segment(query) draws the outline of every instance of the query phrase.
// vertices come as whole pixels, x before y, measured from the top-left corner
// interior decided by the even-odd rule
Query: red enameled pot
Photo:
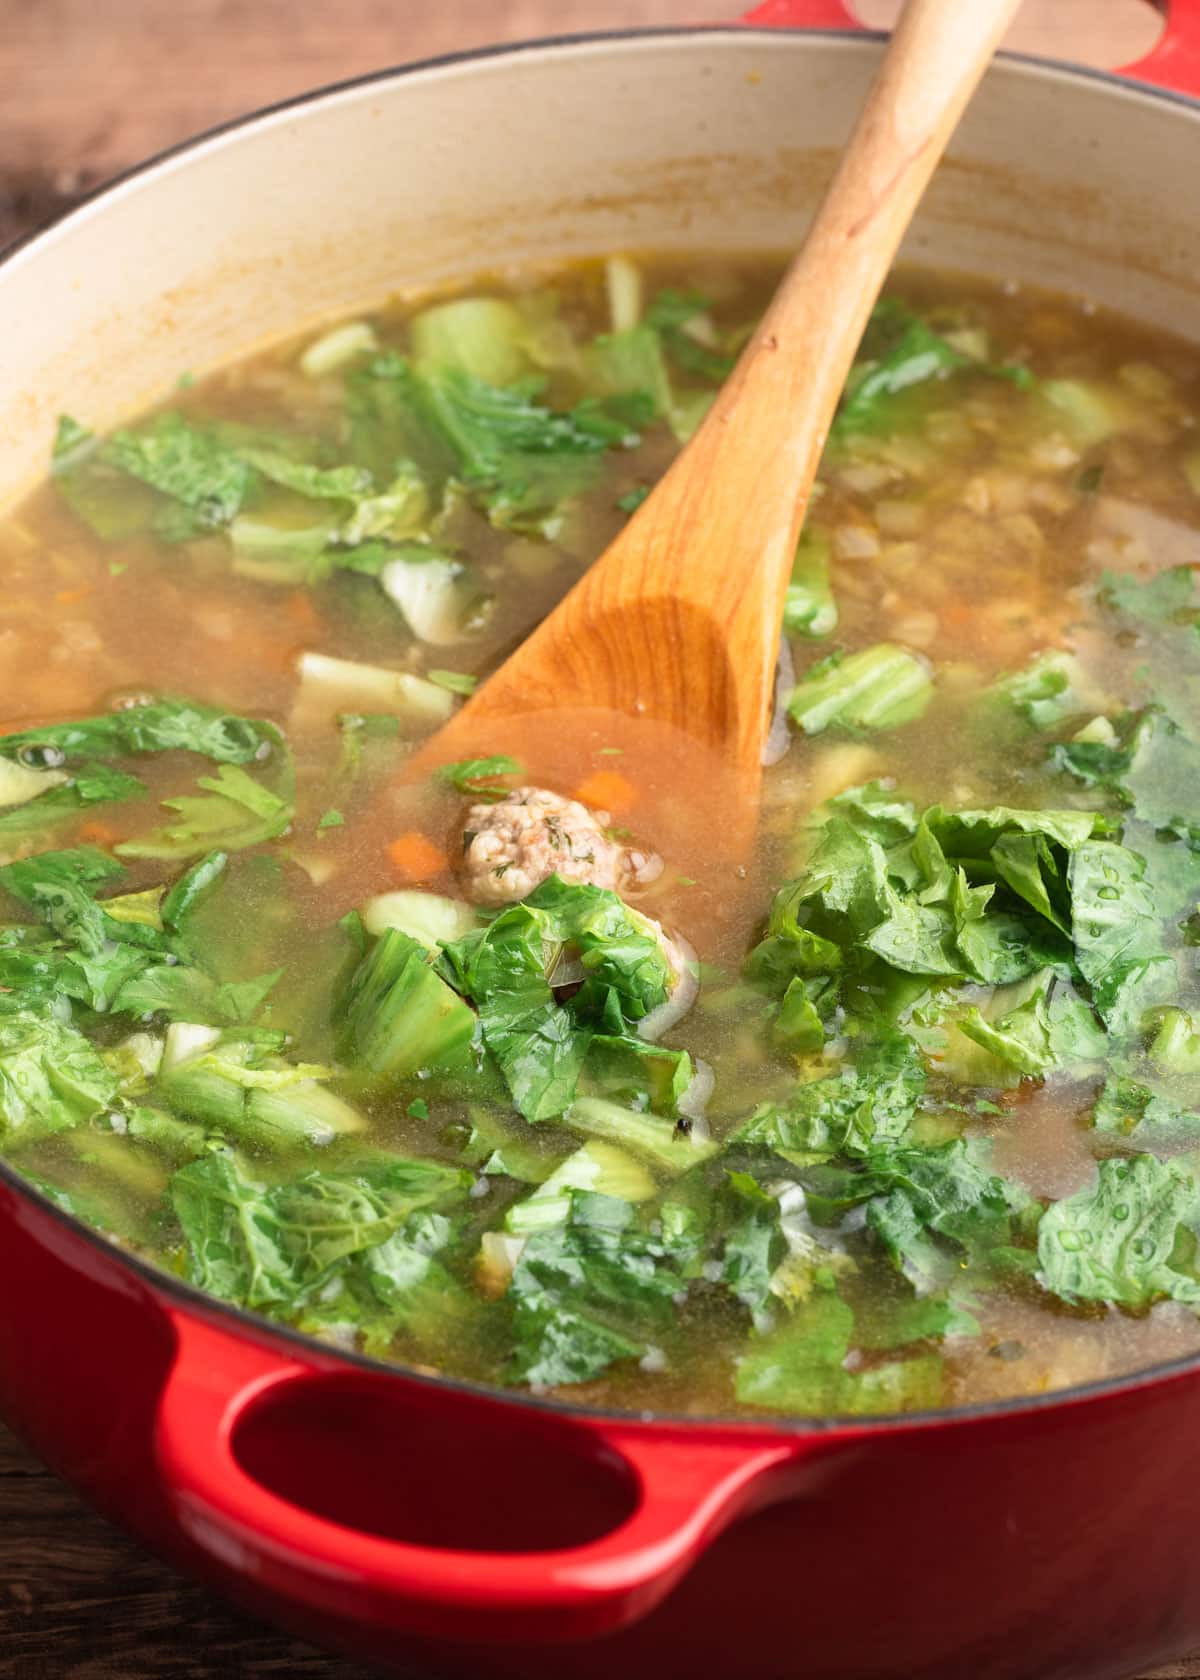
[[[207,1300],[95,1237],[0,1167],[0,1412],[40,1455],[107,1514],[261,1615],[390,1669],[468,1676],[736,1675],[742,1680],[1061,1680],[1120,1676],[1200,1643],[1200,1565],[1191,1498],[1200,1485],[1200,1359],[1036,1400],[891,1420],[751,1423],[606,1415],[411,1374],[343,1355]],[[464,271],[617,247],[744,248],[794,245],[880,53],[837,0],[767,0],[746,26],[534,43],[371,77],[233,124],[130,175],[0,263],[0,492],[15,493],[45,462],[54,413],[67,406],[101,425],[166,388],[183,367],[203,367],[327,314]],[[990,73],[907,246],[923,260],[1071,287],[1200,338],[1200,105],[1200,4],[1175,0],[1162,42],[1130,81],[1007,56]]]

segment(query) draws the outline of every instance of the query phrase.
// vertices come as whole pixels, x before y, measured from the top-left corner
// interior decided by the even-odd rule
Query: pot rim
[[[239,1331],[378,1376],[573,1419],[583,1418],[660,1427],[812,1435],[850,1430],[865,1435],[979,1422],[1100,1400],[1200,1372],[1200,1352],[1149,1365],[1140,1370],[1039,1394],[879,1416],[824,1414],[819,1416],[696,1414],[601,1407],[447,1375],[434,1375],[338,1346],[216,1297],[113,1241],[55,1202],[0,1156],[0,1181],[66,1230],[188,1312],[226,1322]],[[67,210],[0,247],[1,268],[79,219],[92,216],[105,199],[244,129],[331,98],[423,73],[523,54],[625,41],[765,37],[777,46],[783,38],[836,40],[874,48],[889,38],[886,30],[784,27],[734,22],[586,31],[492,43],[386,67],[319,86],[237,115],[167,146],[98,183]],[[996,59],[1026,70],[1132,93],[1200,114],[1200,98],[1109,70],[1020,52],[1002,51]]]

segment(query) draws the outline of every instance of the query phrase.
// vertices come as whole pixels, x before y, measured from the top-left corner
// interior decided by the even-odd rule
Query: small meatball
[[[464,834],[463,867],[467,895],[479,904],[496,905],[519,901],[555,872],[566,882],[591,884],[616,891],[632,875],[626,850],[603,833],[609,816],[542,788],[517,788],[498,803],[473,805],[468,811]]]

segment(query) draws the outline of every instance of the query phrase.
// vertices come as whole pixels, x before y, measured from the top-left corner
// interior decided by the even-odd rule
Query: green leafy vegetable
[[[478,684],[478,677],[465,673],[441,669],[432,669],[427,672],[428,679],[437,685],[457,694],[468,696],[473,693]]]
[[[884,428],[895,418],[894,399],[913,388],[941,379],[965,366],[967,359],[919,318],[910,315],[891,299],[877,306],[871,321],[876,330],[899,323],[899,334],[879,358],[862,363],[853,371],[834,425],[835,434],[850,434]]]
[[[1167,1090],[1157,1089],[1154,1085],[1114,1073],[1107,1078],[1094,1107],[1092,1122],[1096,1129],[1147,1142],[1175,1143],[1200,1139],[1200,1086],[1192,1093],[1190,1102],[1177,1101]]]
[[[816,639],[829,635],[837,628],[838,614],[830,580],[830,546],[827,536],[816,528],[807,525],[797,547],[784,607],[784,629]]]
[[[1177,990],[1178,980],[1174,961],[1164,953],[1162,929],[1153,894],[1145,879],[1145,861],[1138,854],[1112,842],[1092,840],[1077,849],[1071,857],[1072,931],[1076,962],[1083,977],[1090,982],[1098,1011],[1112,1031],[1127,1034],[1137,1032],[1144,1009],[1170,998]]]
[[[1188,564],[1162,569],[1144,582],[1131,575],[1107,572],[1102,575],[1100,587],[1101,600],[1115,611],[1144,623],[1191,626],[1200,621],[1200,597],[1197,593],[1195,571]]]
[[[429,954],[423,944],[394,928],[389,928],[374,943],[351,976],[338,1007],[338,1053],[364,1085],[388,1087],[423,1071],[463,1070],[467,1067],[476,1024],[474,1014],[429,965]]]
[[[716,1152],[716,1143],[692,1136],[661,1115],[643,1112],[594,1096],[581,1096],[574,1101],[564,1115],[565,1123],[574,1130],[613,1142],[656,1167],[674,1173],[691,1168]]]
[[[0,757],[16,759],[23,764],[57,764],[83,757],[107,760],[121,756],[181,750],[189,751],[223,764],[241,765],[267,757],[280,749],[281,738],[274,726],[183,699],[160,699],[84,720],[43,726],[0,737]]]
[[[69,999],[101,1013],[116,1011],[140,1015],[162,1012],[199,1021],[245,1021],[253,1014],[279,976],[275,974],[238,982],[221,982],[197,962],[190,940],[191,916],[225,869],[225,856],[215,853],[199,861],[167,892],[155,909],[122,897],[98,900],[97,891],[124,873],[121,865],[93,848],[44,853],[0,867],[0,887],[38,915],[46,929],[17,926],[0,932],[0,1016],[9,997],[20,1008],[50,1009]]]
[[[471,568],[453,557],[419,544],[411,543],[393,550],[378,574],[383,591],[400,610],[414,636],[424,643],[439,646],[457,642],[486,621],[493,599],[481,589]]]
[[[972,1005],[956,1018],[959,1030],[990,1053],[998,1062],[1016,1069],[1022,1075],[1037,1078],[1057,1069],[1069,1068],[1103,1058],[1107,1042],[1087,1005],[1048,970],[1043,970],[1019,984],[994,994],[987,1013]]]
[[[999,681],[984,693],[987,701],[1004,703],[1022,720],[1037,729],[1050,729],[1089,710],[1096,712],[1100,699],[1073,655],[1057,650],[1049,650],[1039,654],[1022,670]]]
[[[595,1138],[571,1153],[544,1176],[530,1179],[538,1186],[533,1192],[510,1207],[505,1216],[504,1231],[521,1237],[562,1225],[569,1219],[575,1192],[585,1192],[627,1203],[649,1201],[655,1194],[655,1182],[645,1167],[625,1151]]]
[[[730,1171],[722,1194],[725,1229],[721,1257],[721,1280],[740,1301],[749,1308],[756,1324],[764,1328],[770,1321],[769,1306],[772,1300],[772,1281],[788,1247],[781,1227],[779,1201],[764,1190],[749,1173]]]
[[[175,813],[175,819],[146,835],[120,843],[115,849],[122,858],[187,858],[215,849],[236,850],[272,839],[287,831],[294,813],[289,775],[287,779],[288,794],[280,795],[254,779],[240,766],[223,764],[216,775],[196,779],[203,796],[184,795],[162,801],[166,808]]]
[[[787,1102],[763,1105],[737,1133],[738,1142],[762,1144],[786,1155],[836,1154],[864,1157],[877,1147],[898,1143],[907,1133],[925,1089],[926,1074],[915,1043],[905,1035],[892,1030],[865,1042],[850,1066],[798,1086]]]
[[[563,502],[594,483],[598,460],[609,439],[569,415],[543,406],[535,399],[541,380],[521,380],[505,386],[491,385],[458,367],[441,367],[435,372],[420,372],[395,353],[380,357],[351,377],[352,436],[364,462],[376,469],[380,460],[409,455],[434,485],[443,488],[452,477],[459,477],[497,525],[535,528]]]
[[[524,773],[522,765],[509,755],[494,755],[489,757],[458,761],[440,766],[436,772],[437,778],[464,795],[475,795],[479,791],[476,784],[488,781],[507,775],[520,775]]]
[[[617,1361],[645,1356],[649,1337],[669,1335],[674,1315],[673,1300],[683,1287],[676,1250],[639,1228],[633,1207],[612,1197],[577,1191],[572,1194],[568,1220],[532,1235],[522,1250],[509,1291],[514,1307],[512,1377],[541,1388],[590,1380]]]
[[[104,459],[179,504],[193,517],[189,521],[173,513],[164,513],[159,528],[174,536],[226,525],[243,504],[253,483],[253,470],[243,458],[220,443],[210,432],[195,426],[178,414],[169,412],[158,415],[135,430],[118,431],[103,449]]]
[[[1129,809],[1139,820],[1192,843],[1200,843],[1200,816],[1189,793],[1200,777],[1200,746],[1158,706],[1121,718],[1113,742],[1075,741],[1058,744],[1052,751],[1051,762],[1087,785],[1107,792],[1119,806]]]
[[[701,327],[710,307],[709,299],[701,292],[664,289],[657,294],[646,311],[645,326],[658,334],[666,353],[681,372],[716,385],[722,383],[732,371],[737,357],[707,341]]]
[[[305,1143],[321,1146],[346,1133],[362,1129],[363,1117],[323,1085],[333,1070],[317,1065],[291,1063],[277,1053],[281,1046],[277,1035],[223,1033],[188,1055],[164,1061],[157,1087],[168,1107],[202,1124],[211,1135],[258,1150],[282,1151]]]
[[[462,1176],[436,1163],[385,1159],[377,1169],[345,1174],[309,1173],[269,1190],[247,1177],[234,1154],[217,1151],[180,1169],[170,1178],[169,1195],[185,1238],[190,1280],[221,1298],[246,1306],[294,1312],[302,1308],[348,1261],[387,1242],[412,1212],[453,1198],[461,1190]]]
[[[741,1404],[804,1414],[870,1414],[938,1405],[942,1391],[941,1359],[931,1355],[883,1363],[852,1371],[845,1368],[853,1340],[854,1312],[832,1292],[820,1292],[783,1327],[752,1342],[737,1365],[736,1396]]]
[[[1017,1219],[1037,1211],[1026,1192],[989,1171],[986,1146],[980,1140],[955,1139],[932,1149],[901,1149],[868,1160],[867,1168],[880,1182],[880,1191],[867,1203],[866,1222],[919,1295],[943,1290],[956,1280],[964,1255],[971,1262],[984,1265],[1015,1241]]]
[[[787,707],[792,720],[807,734],[816,734],[833,725],[851,729],[883,729],[896,727],[922,715],[932,696],[932,683],[926,663],[913,654],[889,644],[881,644],[853,655],[834,654],[809,669],[792,693]]]
[[[521,902],[502,910],[490,925],[445,948],[439,967],[453,985],[477,1005],[483,1042],[502,1073],[517,1108],[528,1120],[548,1119],[562,1113],[572,1099],[594,1040],[610,1052],[636,1023],[665,1001],[675,982],[651,925],[610,891],[586,885],[571,885],[552,875]],[[576,950],[586,978],[579,990],[563,1003],[557,1003],[549,977],[564,949]],[[646,1048],[634,1039],[630,1052]]]
[[[366,1247],[341,1266],[329,1285],[306,1300],[298,1320],[299,1328],[311,1332],[332,1329],[354,1332],[367,1354],[386,1356],[399,1336],[431,1356],[444,1357],[484,1331],[482,1303],[447,1270],[440,1257],[454,1235],[453,1223],[442,1214],[425,1212],[414,1215],[382,1243]]]
[[[873,311],[859,356],[851,372],[832,431],[834,439],[893,432],[922,411],[920,405],[925,395],[955,376],[973,373],[1007,380],[1022,390],[1033,385],[1033,375],[1022,365],[989,363],[986,359],[986,343],[971,353],[941,334],[895,297],[881,299]]]
[[[1197,1273],[1195,1227],[1200,1218],[1200,1191],[1191,1172],[1179,1162],[1164,1162],[1145,1154],[1126,1159],[1114,1158],[1099,1163],[1095,1185],[1053,1205],[1043,1214],[1038,1233],[1039,1283],[1067,1302],[1106,1302],[1138,1311],[1163,1298],[1200,1304],[1200,1277]]]
[[[52,1016],[18,1011],[0,1016],[0,1137],[9,1148],[21,1146],[96,1118],[107,1109],[117,1095],[117,1081],[88,1040],[79,1031]]]
[[[510,384],[536,370],[527,348],[528,330],[525,318],[515,303],[502,298],[471,296],[451,300],[422,310],[412,318],[409,328],[415,365],[424,372],[435,373],[452,368],[495,387]]]
[[[0,810],[0,839],[18,835],[40,835],[70,822],[82,812],[95,805],[137,798],[145,793],[145,786],[138,778],[102,764],[86,764],[71,776],[25,802]],[[0,764],[12,762],[0,758]]]

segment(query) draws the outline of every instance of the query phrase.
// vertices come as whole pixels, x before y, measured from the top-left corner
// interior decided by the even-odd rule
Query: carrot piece
[[[96,818],[91,818],[79,826],[76,837],[82,842],[111,848],[120,838],[119,831],[108,823]]]
[[[90,584],[78,587],[58,591],[55,598],[58,605],[66,606],[76,604],[92,592]]]
[[[599,770],[588,776],[574,791],[572,797],[590,807],[606,810],[613,815],[620,815],[630,809],[637,801],[637,790],[627,778],[612,770]]]
[[[296,590],[288,596],[286,604],[286,613],[291,624],[301,631],[317,631],[321,625],[321,618],[308,595],[304,591]]]
[[[959,628],[972,622],[977,609],[977,603],[973,602],[950,602],[939,608],[939,615],[945,627]]]
[[[444,851],[420,831],[409,831],[395,838],[387,847],[387,853],[396,874],[403,880],[416,882],[425,881],[448,872],[449,861]]]

